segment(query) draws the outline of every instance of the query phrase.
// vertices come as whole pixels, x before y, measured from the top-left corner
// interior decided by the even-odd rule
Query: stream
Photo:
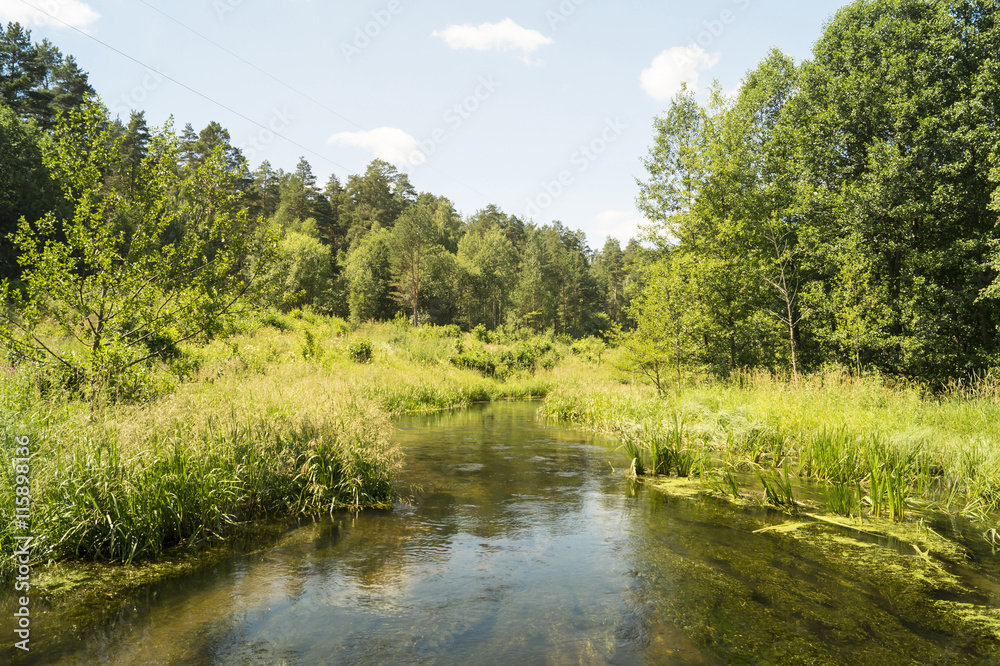
[[[80,614],[54,611],[37,617],[32,626],[34,649],[15,663],[120,664],[784,664],[955,664],[1000,663],[997,621],[1000,597],[996,559],[987,548],[961,565],[920,556],[901,545],[821,524],[792,531],[754,532],[793,519],[763,507],[738,507],[712,497],[669,497],[625,476],[626,459],[609,440],[536,419],[537,403],[496,403],[459,412],[399,419],[396,437],[405,455],[399,486],[403,500],[394,510],[338,515],[288,529],[265,547],[237,550],[202,572],[150,586],[123,602],[111,620],[76,632],[66,623],[83,622]],[[934,529],[961,529],[940,523]]]

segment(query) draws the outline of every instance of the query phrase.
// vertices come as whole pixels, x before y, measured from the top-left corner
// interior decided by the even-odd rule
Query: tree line
[[[494,204],[464,218],[446,197],[415,190],[406,174],[378,158],[343,183],[334,175],[321,187],[304,157],[291,172],[273,168],[267,161],[253,169],[223,126],[213,121],[203,129],[149,126],[142,110],[115,119],[95,95],[83,71],[47,41],[35,45],[21,25],[11,24],[0,33],[0,334],[17,357],[52,360],[71,375],[108,382],[132,366],[176,354],[178,343],[213,333],[251,308],[272,307],[285,311],[304,307],[359,323],[404,317],[413,322],[487,329],[516,328],[575,336],[602,335],[627,322],[629,296],[645,251],[634,241],[624,248],[612,238],[598,252],[589,249],[584,234],[557,222],[542,226],[506,213]],[[70,347],[57,350],[49,335],[53,326],[85,352],[81,360]]]
[[[716,86],[702,104],[690,90],[680,92],[656,121],[656,139],[645,162],[648,175],[640,184],[639,205],[654,224],[648,231],[660,252],[633,310],[638,328],[623,341],[659,385],[684,365],[699,365],[724,375],[741,368],[785,369],[792,377],[831,362],[852,368],[934,380],[970,375],[1000,366],[1000,230],[997,217],[1000,210],[1000,33],[995,0],[860,0],[836,12],[816,44],[811,59],[798,64],[776,49],[748,74],[737,94],[726,97]]]
[[[446,197],[416,191],[405,174],[380,159],[343,182],[333,175],[322,187],[304,158],[289,172],[264,163],[253,170],[221,125],[150,128],[140,110],[126,120],[111,118],[72,59],[13,24],[0,31],[0,269],[5,318],[0,334],[23,356],[50,354],[37,326],[46,321],[60,326],[112,370],[174,353],[178,342],[220,329],[224,321],[252,307],[305,308],[359,322],[397,319],[467,328],[519,327],[574,336],[599,335],[617,339],[627,359],[661,386],[691,366],[722,376],[750,367],[786,372],[792,377],[828,364],[934,380],[973,375],[1000,366],[1000,126],[1000,75],[997,0],[859,0],[836,12],[805,63],[774,50],[747,75],[737,93],[725,96],[716,84],[705,101],[684,89],[657,120],[637,203],[652,223],[641,243],[609,240],[598,251],[560,222],[541,226],[492,206],[463,217]]]

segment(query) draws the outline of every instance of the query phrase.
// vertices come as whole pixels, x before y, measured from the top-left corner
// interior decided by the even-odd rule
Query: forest
[[[166,293],[170,276],[202,269],[179,259],[191,246],[167,259],[183,241],[209,248],[230,263],[223,271],[214,266],[212,280],[245,279],[241,303],[286,312],[301,308],[359,323],[407,317],[415,324],[458,325],[466,328],[526,327],[576,337],[604,335],[626,320],[628,284],[644,251],[636,241],[624,250],[610,238],[600,251],[591,251],[584,235],[560,224],[540,225],[506,214],[494,204],[463,218],[446,197],[415,191],[406,174],[378,159],[342,184],[334,174],[321,188],[304,157],[290,172],[265,163],[253,167],[231,143],[229,132],[215,121],[197,132],[189,124],[178,134],[172,126],[150,129],[141,110],[124,119],[110,117],[87,83],[87,76],[49,43],[31,44],[29,33],[15,23],[4,30],[0,92],[3,102],[3,179],[9,185],[0,217],[3,241],[1,273],[10,283],[7,299],[43,279],[49,288],[54,277],[37,274],[38,260],[56,246],[74,251],[91,240],[123,262],[112,270],[123,275],[155,254],[163,283],[144,287]],[[96,196],[102,200],[100,224],[78,227],[87,240],[67,234],[68,217],[80,212]],[[61,266],[66,282],[110,275],[97,258]],[[134,318],[124,312],[105,322],[103,340],[126,337]],[[146,340],[175,338],[178,316],[158,319]],[[222,216],[233,221],[246,245],[221,240]],[[73,304],[80,318],[102,308],[90,302]],[[73,182],[84,169],[93,169],[91,181]]]
[[[992,2],[885,2],[853,4],[838,13],[816,45],[813,59],[797,64],[776,49],[750,71],[735,96],[714,88],[703,103],[689,90],[677,95],[656,122],[637,202],[651,224],[624,249],[614,238],[591,250],[584,235],[559,222],[542,225],[510,215],[494,204],[463,218],[445,196],[415,191],[406,174],[380,159],[342,183],[334,175],[321,188],[304,157],[291,171],[247,162],[221,125],[150,128],[139,109],[126,119],[109,117],[75,60],[16,24],[5,26],[0,47],[0,181],[0,270],[5,304],[14,305],[2,335],[14,348],[70,366],[66,357],[32,337],[37,323],[55,320],[94,351],[113,348],[129,362],[150,363],[247,308],[301,309],[360,323],[406,317],[414,324],[457,325],[464,329],[552,331],[573,338],[595,336],[617,343],[660,386],[667,374],[692,369],[722,378],[749,368],[798,374],[832,365],[934,382],[982,374],[998,364],[1000,269],[997,30]],[[66,323],[89,318],[95,323],[81,331]]]

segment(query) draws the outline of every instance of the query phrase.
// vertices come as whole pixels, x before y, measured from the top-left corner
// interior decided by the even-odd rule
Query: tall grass
[[[391,476],[398,455],[388,442],[389,424],[377,410],[346,403],[321,416],[266,410],[262,413],[210,410],[195,422],[164,413],[131,413],[129,427],[111,421],[90,429],[71,418],[53,437],[42,437],[33,467],[32,533],[35,538],[35,555],[41,559],[81,558],[125,562],[147,558],[178,544],[192,545],[225,537],[239,523],[260,518],[385,505],[393,500]]]
[[[678,477],[688,477],[698,459],[697,451],[685,445],[684,424],[679,414],[675,414],[670,427],[663,423],[622,424],[613,429],[623,443],[622,447],[629,458],[635,475],[644,475],[647,470],[644,453],[648,453],[650,465],[648,471],[655,475],[669,476],[675,470]]]
[[[30,436],[35,454],[32,464],[32,530],[38,560],[75,558],[134,563],[176,546],[191,546],[229,536],[239,524],[262,518],[384,506],[393,501],[393,476],[400,453],[390,445],[392,414],[454,408],[485,401],[545,396],[553,384],[547,373],[514,375],[505,383],[447,363],[458,329],[411,328],[389,324],[349,331],[342,321],[306,313],[270,316],[261,324],[200,346],[183,346],[171,363],[143,370],[173,387],[151,399],[135,402],[108,399],[85,403],[70,391],[50,388],[41,396],[40,372],[25,365],[12,370],[0,355],[0,450],[10,460],[15,436]],[[7,553],[13,545],[14,481],[9,464],[0,470],[0,544]],[[352,349],[360,340],[370,344],[369,363],[356,363]],[[10,561],[0,562],[0,578],[10,575]]]
[[[780,494],[785,474],[773,475],[766,470],[789,470],[794,463],[800,476],[826,482],[828,507],[843,515],[867,514],[902,521],[914,500],[942,509],[960,511],[983,518],[1000,508],[1000,382],[987,378],[974,386],[962,385],[938,394],[918,385],[887,382],[878,377],[854,377],[836,370],[804,377],[797,386],[765,374],[747,374],[732,382],[691,381],[686,389],[660,397],[649,387],[636,385],[610,371],[594,371],[585,379],[564,368],[559,386],[545,401],[541,412],[549,417],[616,434],[622,422],[656,429],[679,414],[685,425],[687,448],[723,459],[743,472],[765,471],[762,483]],[[717,477],[713,483],[724,489],[725,483]]]
[[[758,477],[763,487],[766,501],[776,507],[789,510],[794,509],[796,505],[794,498],[791,478],[787,466],[782,468],[780,475],[776,469],[766,472],[761,469],[758,473]]]

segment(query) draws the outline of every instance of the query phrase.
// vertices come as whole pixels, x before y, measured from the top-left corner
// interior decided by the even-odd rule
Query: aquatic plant
[[[847,517],[860,517],[862,492],[859,481],[854,482],[840,480],[830,482],[824,490],[828,508],[836,514]]]
[[[673,466],[673,449],[667,441],[667,436],[660,426],[654,425],[642,428],[640,437],[644,440],[646,447],[650,454],[651,472],[656,475],[669,475]]]
[[[638,476],[644,475],[646,471],[643,459],[643,447],[634,436],[627,435],[623,441],[622,448],[630,462],[630,469],[632,474]]]
[[[727,462],[726,468],[722,469],[703,470],[702,478],[715,491],[724,496],[730,496],[734,499],[740,498],[739,483],[730,466]]]
[[[763,487],[766,502],[783,509],[793,509],[796,505],[793,494],[792,484],[787,465],[782,468],[782,474],[778,474],[777,470],[766,473],[762,470],[758,472],[758,477]]]

